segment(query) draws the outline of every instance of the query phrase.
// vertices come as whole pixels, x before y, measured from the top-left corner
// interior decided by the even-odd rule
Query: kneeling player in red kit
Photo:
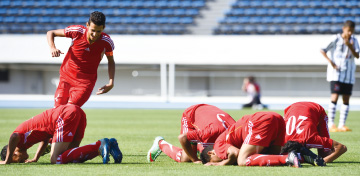
[[[322,157],[326,163],[332,162],[340,156],[347,151],[346,146],[330,138],[327,122],[328,122],[328,118],[326,113],[323,107],[316,103],[310,102],[298,102],[291,105],[285,109],[284,116],[285,121],[286,125],[286,130],[285,141],[295,141],[300,143],[308,148],[318,148],[318,155]],[[305,157],[306,161],[314,165],[318,165],[317,162]]]
[[[201,154],[201,159],[204,164],[209,165],[232,165],[237,163],[240,166],[269,166],[290,165],[296,167],[301,167],[300,161],[297,154],[292,150],[288,155],[280,155],[281,148],[284,144],[285,132],[285,123],[281,115],[274,112],[258,112],[251,115],[246,115],[244,116],[219,136],[215,142],[214,146],[209,146],[204,149]]]
[[[4,146],[1,152],[1,159],[0,164],[23,163],[37,162],[41,155],[45,150],[48,144],[50,138],[52,138],[51,151],[51,163],[53,164],[80,163],[100,155],[103,157],[103,163],[109,163],[109,152],[113,156],[115,163],[120,163],[122,159],[122,155],[115,138],[109,139],[105,138],[91,144],[80,147],[79,146],[84,134],[86,126],[86,115],[82,109],[78,106],[69,104],[67,105],[61,105],[56,108],[50,109],[43,112],[20,124],[11,135],[9,141],[8,145]],[[37,143],[40,143],[36,153],[33,159],[28,160],[27,149]]]
[[[201,163],[197,156],[197,151],[202,151],[204,147],[209,145],[213,145],[217,137],[223,132],[231,125],[235,123],[235,120],[228,114],[215,106],[210,105],[206,104],[198,104],[192,106],[188,108],[184,111],[183,116],[181,120],[181,129],[180,134],[178,137],[179,141],[182,145],[182,149],[174,146],[166,142],[163,137],[159,136],[155,138],[153,145],[149,151],[147,157],[148,161],[152,162],[163,152],[171,158],[178,162],[188,162]]]

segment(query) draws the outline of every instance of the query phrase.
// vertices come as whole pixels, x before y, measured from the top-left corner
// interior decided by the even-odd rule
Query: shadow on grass
[[[346,163],[349,164],[360,164],[360,162],[354,161],[335,161],[337,162],[329,163],[330,164],[342,164]]]

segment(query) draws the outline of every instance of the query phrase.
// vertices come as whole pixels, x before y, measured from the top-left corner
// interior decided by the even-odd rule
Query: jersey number
[[[300,126],[308,117],[304,116],[299,116],[299,118],[297,119],[296,118],[295,116],[291,116],[288,120],[286,126],[286,131],[287,135],[292,135],[294,131],[295,130],[296,130],[297,135],[298,134],[302,133],[304,129],[301,129],[299,128]],[[298,120],[298,123],[299,122],[297,126],[296,126],[297,123],[297,120]],[[295,126],[297,127],[295,129]]]

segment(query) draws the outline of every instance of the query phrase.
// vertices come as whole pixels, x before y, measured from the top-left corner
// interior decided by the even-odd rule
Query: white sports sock
[[[349,109],[349,105],[342,104],[340,111],[340,116],[338,128],[340,128],[344,126],[348,115]]]
[[[332,102],[330,102],[328,112],[328,125],[330,128],[333,124],[334,126],[334,121],[336,113],[336,104]]]

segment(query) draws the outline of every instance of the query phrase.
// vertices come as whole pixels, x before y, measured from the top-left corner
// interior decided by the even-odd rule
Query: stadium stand
[[[48,29],[63,28],[69,25],[76,24],[84,24],[88,19],[89,14],[94,10],[102,11],[107,17],[107,33],[124,34],[187,34],[191,32],[186,28],[194,23],[194,18],[200,17],[200,11],[206,7],[206,0],[133,0],[113,0],[109,1],[101,0],[97,1],[93,0],[56,0],[52,1],[44,0],[0,0],[0,33],[45,33]]]
[[[340,31],[342,23],[347,20],[352,20],[356,23],[360,23],[359,11],[360,5],[360,1],[352,0],[315,0],[313,1],[307,0],[237,0],[230,4],[231,8],[225,12],[224,17],[218,21],[218,26],[214,28],[213,33],[218,35],[223,34],[307,34],[332,34]],[[356,28],[356,32],[360,32],[360,28]]]

